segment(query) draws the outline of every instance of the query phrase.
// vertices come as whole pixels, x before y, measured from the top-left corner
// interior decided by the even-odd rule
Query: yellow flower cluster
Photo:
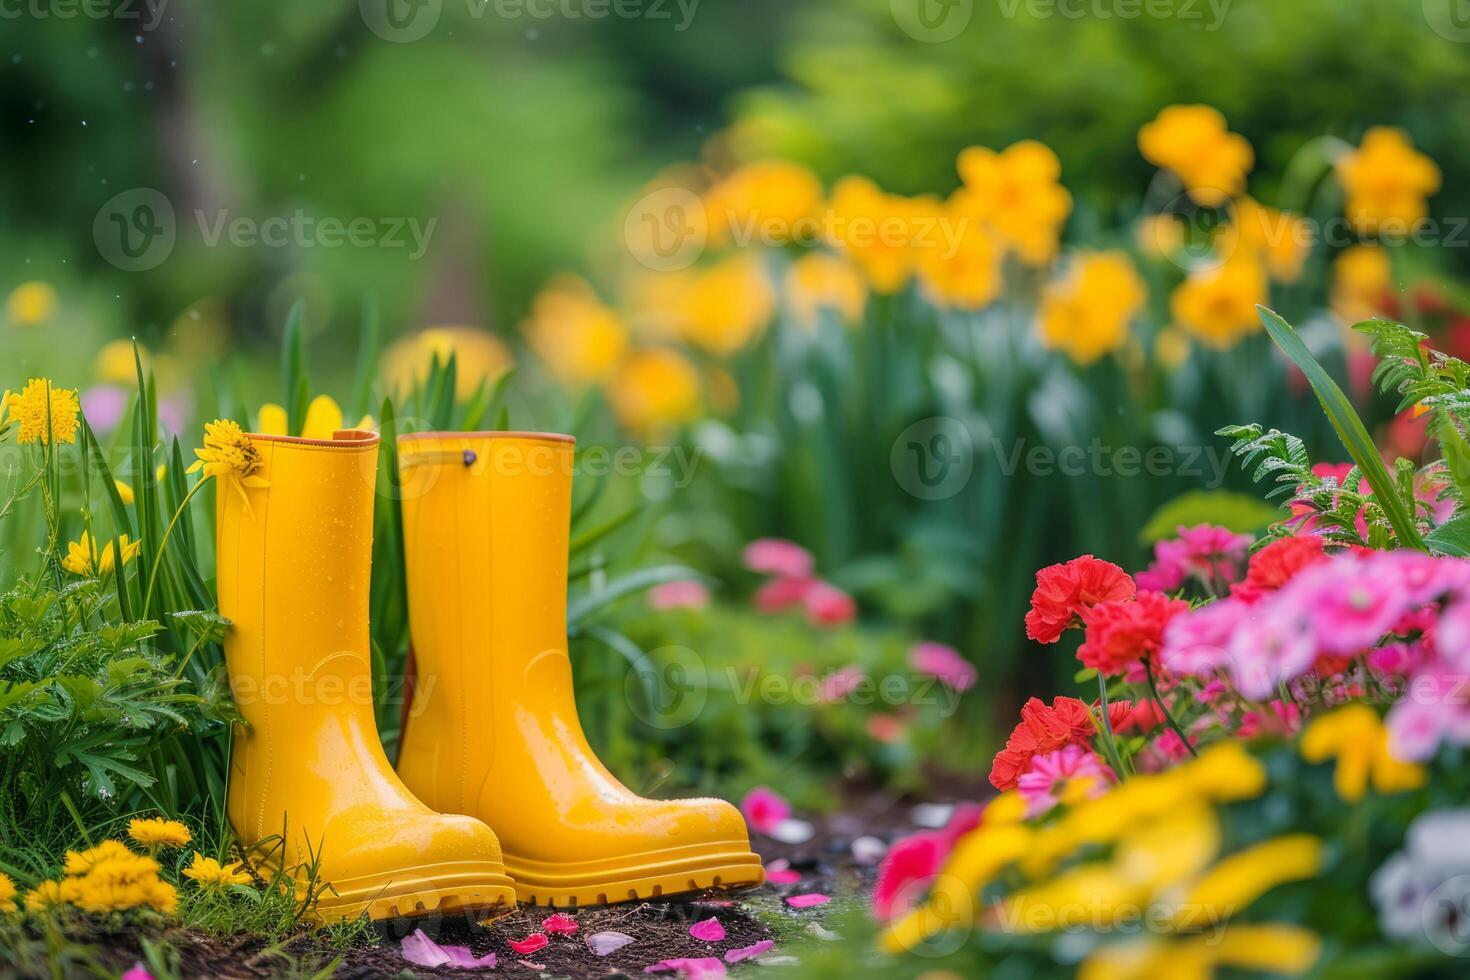
[[[68,851],[61,879],[41,883],[26,896],[26,909],[34,914],[65,903],[95,914],[146,908],[165,914],[173,914],[177,908],[177,892],[174,886],[158,878],[159,865],[153,858],[136,854],[118,840],[106,840],[97,846],[80,852]]]
[[[1256,306],[1268,302],[1267,272],[1252,256],[1242,256],[1214,265],[1207,265],[1191,272],[1170,297],[1170,310],[1175,322],[1207,346],[1222,349],[1232,346],[1242,337],[1261,329]]]
[[[1141,127],[1138,136],[1139,150],[1148,161],[1175,174],[1195,202],[1208,207],[1219,207],[1243,191],[1247,175],[1255,162],[1251,144],[1241,135],[1229,132],[1225,117],[1215,108],[1205,105],[1172,105],[1161,110],[1155,119]]]
[[[123,566],[131,562],[139,553],[142,541],[133,541],[125,532],[115,541],[108,541],[102,549],[99,557],[95,539],[84,529],[79,541],[68,542],[68,553],[61,561],[62,567],[70,573],[81,576],[90,576],[94,574],[104,577],[112,573],[116,564],[116,556],[120,554]]]
[[[929,901],[892,925],[881,941],[891,953],[911,949],[945,930],[974,926],[978,893],[1009,872],[1008,880],[1026,882],[978,921],[987,930],[1022,935],[1088,928],[1100,933],[1135,931],[1144,922],[1151,927],[1145,937],[1107,942],[1092,950],[1078,974],[1091,980],[1139,980],[1159,976],[1211,977],[1218,966],[1292,973],[1309,969],[1319,956],[1320,943],[1312,933],[1287,925],[1234,925],[1226,922],[1276,885],[1317,875],[1321,861],[1321,841],[1306,835],[1287,835],[1227,853],[1215,804],[1257,798],[1266,788],[1265,766],[1234,741],[1207,747],[1197,759],[1160,774],[1135,776],[1098,798],[1074,803],[1053,823],[1034,826],[1021,821],[1025,807],[1010,793],[991,804],[980,827],[959,842],[933,887]]]
[[[1384,230],[1404,237],[1427,213],[1426,198],[1441,189],[1441,171],[1432,160],[1416,151],[1405,133],[1390,127],[1375,127],[1368,131],[1357,149],[1343,155],[1337,162],[1337,174],[1347,196],[1345,214],[1361,234],[1374,234]]]
[[[744,166],[716,184],[705,194],[703,202],[708,221],[709,236],[712,244],[721,245],[743,241],[756,236],[771,244],[786,244],[799,236],[802,223],[812,218],[821,207],[824,193],[820,181],[805,167],[788,161],[766,160]]]
[[[0,914],[7,914],[15,911],[17,907],[15,901],[17,891],[13,881],[8,875],[0,872]]]
[[[24,444],[38,442],[49,444],[54,436],[57,442],[74,444],[79,426],[78,416],[80,407],[76,390],[55,387],[49,379],[31,378],[21,392],[7,396],[7,406],[10,417],[19,425],[17,441]]]
[[[1048,284],[1044,289],[1037,328],[1046,348],[1062,350],[1079,365],[1091,364],[1104,355],[1119,349],[1128,340],[1130,323],[1143,307],[1147,297],[1146,288],[1129,258],[1119,250],[1077,255],[1068,273]]]
[[[1060,184],[1061,165],[1053,150],[1036,140],[1023,140],[998,153],[985,147],[966,148],[958,157],[957,168],[964,185],[955,195],[954,201],[957,214],[973,216],[991,229],[997,237],[1028,265],[1044,265],[1052,261],[1058,252],[1060,231],[1072,208],[1071,194]]]

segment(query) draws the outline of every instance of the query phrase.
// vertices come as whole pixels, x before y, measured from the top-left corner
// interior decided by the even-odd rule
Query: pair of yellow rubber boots
[[[374,720],[368,630],[372,524],[379,437],[352,429],[325,440],[253,435],[266,487],[218,494],[218,584],[220,611],[235,624],[224,644],[237,705],[249,724],[235,733],[228,786],[228,818],[246,847],[268,842],[272,863],[291,870],[314,864],[318,881],[331,883],[317,906],[321,918],[493,912],[517,902],[573,907],[759,884],[765,877],[740,813],[724,800],[644,800],[619,783],[591,752],[577,716],[565,636],[566,582],[573,457],[571,437],[520,433],[428,433],[399,439],[406,570],[417,679],[396,774],[384,754]]]

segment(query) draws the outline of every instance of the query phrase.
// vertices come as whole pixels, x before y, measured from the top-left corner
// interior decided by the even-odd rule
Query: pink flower
[[[1263,700],[1271,696],[1279,683],[1295,679],[1311,669],[1318,655],[1317,638],[1305,612],[1291,601],[1289,595],[1284,593],[1270,602],[1255,605],[1237,628],[1230,642],[1228,667],[1237,690],[1249,700]]]
[[[743,556],[744,564],[749,570],[782,578],[806,579],[811,577],[815,567],[812,553],[787,539],[763,538],[752,542],[745,548]]]
[[[774,791],[764,786],[758,786],[749,791],[741,802],[740,809],[750,827],[758,833],[770,835],[780,823],[790,818],[792,810],[786,800]]]
[[[98,385],[82,393],[80,399],[80,406],[87,421],[97,435],[105,437],[115,430],[127,410],[130,399],[129,393],[120,387],[109,385]]]
[[[829,673],[821,681],[817,698],[826,705],[842,701],[868,678],[866,673],[855,665],[850,665]]]
[[[877,741],[886,744],[892,744],[902,740],[906,730],[904,723],[897,716],[890,714],[875,714],[868,717],[865,723],[865,727],[869,735]]]
[[[937,678],[955,691],[965,691],[972,687],[977,679],[977,670],[955,648],[936,642],[921,642],[913,647],[909,654],[909,663],[916,670]]]
[[[817,626],[829,626],[846,624],[854,619],[856,614],[856,605],[854,600],[844,591],[828,583],[819,580],[812,583],[807,589],[803,599],[808,621]]]
[[[1269,734],[1281,736],[1292,736],[1301,726],[1301,710],[1296,704],[1278,699],[1266,703],[1264,711],[1249,710],[1243,713],[1236,734],[1242,738],[1252,738],[1261,734]]]
[[[907,912],[917,903],[941,869],[951,849],[943,834],[933,831],[923,831],[902,839],[892,845],[879,866],[872,897],[872,913],[879,922],[886,922]]]
[[[1151,747],[1154,753],[1162,757],[1166,762],[1173,763],[1182,761],[1190,754],[1181,739],[1172,729],[1168,729],[1159,735],[1153,742]],[[1197,740],[1191,736],[1190,743],[1194,744]]]
[[[1228,648],[1232,634],[1250,612],[1250,607],[1237,599],[1221,599],[1172,619],[1166,628],[1160,660],[1165,669],[1175,673],[1199,676],[1216,670],[1228,662]]]
[[[1392,561],[1343,556],[1305,568],[1277,597],[1278,603],[1295,605],[1309,613],[1321,650],[1328,653],[1352,654],[1376,644],[1410,608],[1410,595],[1403,579]]]
[[[1092,751],[1077,745],[1068,745],[1056,751],[1033,757],[1029,771],[1019,776],[1018,789],[1028,805],[1028,817],[1036,817],[1048,812],[1074,792],[1081,792],[1087,799],[1095,798],[1103,794],[1114,777],[1111,771],[1101,763]]]
[[[808,592],[814,584],[813,580],[805,578],[776,578],[767,582],[758,589],[754,597],[754,604],[758,612],[766,614],[776,614],[804,604]]]
[[[662,611],[682,608],[701,610],[708,606],[710,599],[709,589],[699,580],[680,580],[660,584],[651,588],[648,595],[649,604],[653,609]]]
[[[1147,570],[1135,576],[1139,589],[1167,592],[1179,590],[1191,576],[1211,587],[1232,583],[1239,580],[1252,539],[1249,535],[1235,534],[1226,528],[1203,524],[1193,527],[1179,526],[1176,539],[1160,541],[1155,545],[1155,560]]]

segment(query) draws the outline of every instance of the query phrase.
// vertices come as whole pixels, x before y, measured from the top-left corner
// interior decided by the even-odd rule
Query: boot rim
[[[346,450],[366,448],[378,444],[381,438],[377,433],[366,430],[354,429],[334,430],[332,439],[307,438],[279,434],[245,433],[253,441],[264,441],[295,445],[335,448]]]
[[[493,439],[497,438],[544,441],[560,443],[575,443],[575,436],[569,434],[533,431],[461,431],[440,430],[399,434],[396,440],[401,443],[410,441],[456,439]]]

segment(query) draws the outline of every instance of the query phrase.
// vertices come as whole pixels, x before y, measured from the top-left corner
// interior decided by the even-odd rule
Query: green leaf
[[[1401,546],[1425,551],[1425,546],[1412,516],[1397,493],[1393,479],[1370,436],[1347,397],[1309,350],[1292,327],[1276,313],[1264,307],[1258,307],[1258,312],[1267,331],[1280,349],[1303,372],[1316,394],[1327,417],[1353,461],[1361,470],[1374,492],[1374,500],[1383,510],[1393,528]]]
[[[305,414],[310,394],[309,381],[307,375],[303,321],[304,317],[304,301],[298,300],[292,306],[287,318],[282,355],[282,380],[284,405],[287,415],[287,434],[298,435],[305,420]]]
[[[647,568],[632,572],[614,579],[601,589],[578,597],[568,605],[568,623],[575,626],[592,614],[628,596],[667,582],[689,579],[704,580],[703,575],[686,566],[668,565]]]
[[[1205,523],[1221,526],[1237,533],[1251,533],[1266,527],[1278,518],[1279,510],[1249,495],[1230,491],[1197,490],[1186,493],[1167,502],[1157,509],[1144,526],[1139,536],[1142,543],[1151,544],[1172,537],[1179,526],[1192,526]]]
[[[1465,558],[1470,557],[1470,515],[1455,518],[1436,528],[1427,535],[1426,542],[1433,553],[1440,555]]]
[[[185,626],[191,634],[202,639],[205,643],[215,643],[222,642],[232,625],[231,621],[215,612],[199,610],[186,610],[168,613],[171,619]]]

